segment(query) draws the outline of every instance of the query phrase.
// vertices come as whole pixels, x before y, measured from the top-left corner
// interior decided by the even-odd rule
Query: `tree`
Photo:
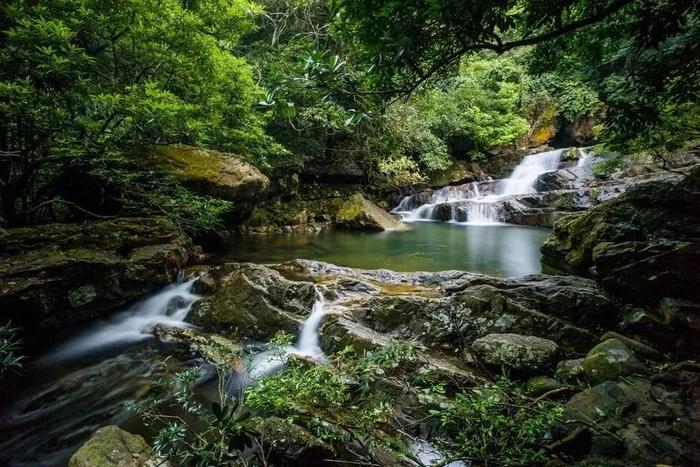
[[[486,0],[467,2],[456,0],[433,1],[417,0],[335,0],[340,29],[345,32],[348,41],[356,43],[362,55],[376,65],[378,84],[392,88],[399,92],[410,92],[426,80],[456,64],[467,53],[488,50],[501,54],[513,49],[545,42],[596,23],[620,11],[635,0],[582,1],[578,0],[560,0],[556,2],[537,0],[516,1]]]
[[[180,142],[214,147],[255,157],[264,154],[270,141],[264,134],[264,120],[252,109],[260,94],[247,61],[234,52],[240,38],[254,27],[254,18],[261,9],[247,0],[11,0],[0,7],[0,168],[2,215],[7,225],[25,223],[34,211],[53,199],[56,179],[69,170],[98,176],[103,190],[117,186],[122,203],[148,210],[150,193],[170,186],[166,197],[191,202],[192,196],[166,181],[154,183],[139,173],[128,156],[133,148],[155,143]]]

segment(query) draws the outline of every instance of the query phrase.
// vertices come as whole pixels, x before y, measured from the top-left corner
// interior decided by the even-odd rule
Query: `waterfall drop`
[[[534,185],[539,176],[546,172],[553,171],[559,167],[561,156],[564,151],[560,149],[526,156],[516,167],[509,178],[494,182],[489,178],[482,182],[474,182],[459,186],[448,186],[434,191],[424,203],[419,204],[419,200],[425,200],[425,196],[413,195],[404,197],[399,204],[392,212],[399,215],[404,222],[428,221],[443,221],[471,225],[487,225],[502,224],[504,219],[504,198],[538,192]]]
[[[557,170],[563,150],[554,150],[526,156],[514,170],[510,177],[504,180],[499,188],[499,194],[503,196],[515,195],[533,193],[537,191],[534,186],[535,182],[540,175],[546,172]]]
[[[128,309],[106,320],[97,323],[89,327],[80,334],[57,347],[42,359],[41,363],[47,363],[79,357],[88,353],[98,351],[112,347],[131,344],[152,337],[152,332],[156,325],[163,324],[173,327],[189,327],[184,321],[192,305],[202,297],[192,292],[193,285],[200,276],[194,276],[185,281],[168,285],[159,292],[136,303]]]
[[[316,294],[317,297],[309,316],[302,326],[299,338],[296,347],[296,353],[313,358],[323,358],[324,356],[319,344],[319,328],[322,318],[326,314],[325,307],[325,300],[322,294],[317,289]]]
[[[326,315],[325,300],[321,292],[316,289],[316,299],[312,307],[310,314],[303,324],[301,328],[299,337],[295,346],[284,346],[264,351],[253,356],[248,373],[246,384],[250,383],[281,368],[286,364],[287,358],[291,355],[296,355],[309,358],[315,361],[325,361],[325,355],[320,347],[319,340],[319,329],[322,319]]]

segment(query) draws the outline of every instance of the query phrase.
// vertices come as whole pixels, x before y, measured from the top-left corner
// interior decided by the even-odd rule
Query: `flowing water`
[[[186,327],[185,319],[191,307],[200,297],[192,291],[196,277],[169,286],[110,318],[87,327],[24,369],[21,377],[15,375],[0,391],[3,402],[0,415],[0,466],[64,466],[68,458],[98,427],[116,423],[136,433],[143,430],[138,421],[125,410],[125,402],[143,398],[152,387],[160,364],[165,360],[175,369],[196,366],[203,370],[202,387],[216,380],[216,374],[209,365],[155,339],[153,332],[156,325]],[[540,174],[557,168],[561,150],[526,157],[505,181],[486,180],[459,187],[448,187],[435,191],[425,203],[415,207],[416,200],[407,196],[396,209],[406,221],[433,220],[440,205],[449,205],[451,219],[456,220],[462,209],[466,211],[466,223],[412,223],[410,230],[381,233],[322,232],[318,234],[271,237],[246,237],[238,239],[219,259],[272,263],[298,258],[320,260],[358,268],[385,268],[400,271],[435,271],[453,269],[481,272],[512,277],[541,272],[539,248],[549,230],[500,223],[500,202],[504,198],[533,192],[536,179]],[[292,354],[319,361],[326,359],[319,345],[319,326],[326,312],[325,298],[317,290],[317,299],[301,329],[296,345],[278,349],[257,351],[248,370],[235,377],[239,385],[251,384],[255,379],[279,369]],[[416,453],[426,464],[440,462],[435,452],[428,444],[416,447]],[[590,157],[583,152],[577,170],[589,171]],[[467,200],[469,204],[460,208],[454,204]]]
[[[263,351],[253,355],[247,373],[243,379],[243,385],[250,384],[261,377],[272,373],[284,367],[290,354],[309,358],[320,363],[325,360],[325,355],[319,345],[319,328],[326,311],[326,304],[323,296],[317,289],[315,302],[308,317],[301,328],[299,337],[295,346],[286,346]]]
[[[184,321],[191,307],[200,297],[192,292],[197,277],[170,285],[111,318],[87,327],[37,360],[0,393],[3,403],[0,414],[0,466],[63,466],[75,450],[98,428],[115,423],[137,433],[149,434],[125,408],[126,402],[143,398],[152,387],[161,364],[167,359],[170,370],[196,366],[203,372],[198,393],[201,399],[211,401],[216,399],[216,374],[209,365],[198,359],[181,355],[174,346],[158,342],[152,333],[156,325],[183,327],[189,326]],[[286,349],[257,353],[247,374],[229,375],[229,379],[240,387],[283,366],[290,353],[322,361],[325,357],[319,345],[318,329],[325,312],[325,301],[321,293],[317,293],[317,299],[301,329],[297,345]]]
[[[560,149],[526,156],[518,165],[507,179],[497,181],[473,182],[466,185],[445,187],[435,191],[424,203],[416,207],[416,195],[406,196],[393,211],[406,222],[445,220],[444,206],[449,206],[450,210],[449,221],[466,225],[495,225],[503,222],[504,201],[518,196],[536,193],[535,183],[540,175],[555,170],[559,167],[563,150]]]

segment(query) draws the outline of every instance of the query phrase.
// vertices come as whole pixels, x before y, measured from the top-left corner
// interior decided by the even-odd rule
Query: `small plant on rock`
[[[0,326],[0,379],[2,379],[7,371],[19,371],[22,367],[23,356],[17,354],[17,353],[21,347],[21,340],[17,336],[18,328],[12,326],[12,322],[8,322],[5,324]]]
[[[446,452],[455,453],[457,458],[479,462],[485,465],[534,465],[548,460],[549,456],[545,449],[546,443],[551,440],[551,428],[562,419],[563,407],[559,404],[542,400],[532,399],[524,395],[524,389],[502,377],[493,382],[458,394],[433,413],[438,422],[438,443]]]
[[[243,451],[255,443],[256,434],[249,424],[250,412],[242,410],[238,400],[228,396],[224,388],[225,374],[219,374],[219,401],[212,404],[210,410],[195,399],[193,388],[200,375],[197,368],[185,370],[170,376],[164,374],[156,382],[159,395],[147,398],[137,403],[131,403],[128,408],[141,417],[146,426],[156,431],[153,446],[158,455],[176,464],[201,467],[216,465],[246,465],[247,458]]]

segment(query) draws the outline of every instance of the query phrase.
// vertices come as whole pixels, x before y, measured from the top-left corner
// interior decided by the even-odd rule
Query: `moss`
[[[129,433],[112,424],[97,430],[92,436],[71,458],[69,462],[69,467],[123,467],[127,466],[138,467],[149,465],[154,456],[152,450],[141,436]]]
[[[93,301],[97,298],[97,293],[94,286],[90,285],[86,285],[73,290],[68,294],[68,300],[71,307],[76,308],[87,304]]]

